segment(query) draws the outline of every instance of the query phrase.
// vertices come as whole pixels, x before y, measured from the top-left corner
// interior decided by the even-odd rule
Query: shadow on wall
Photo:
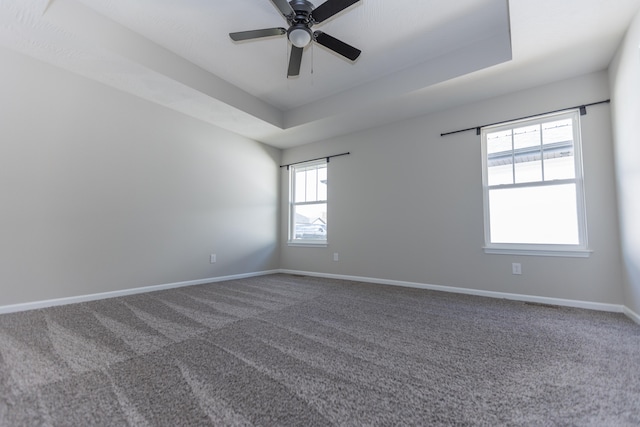
[[[243,256],[235,259],[228,264],[229,271],[245,273],[264,271],[266,266],[271,265],[278,265],[278,262],[274,262],[274,260],[279,260],[278,253],[279,246],[277,241],[273,241],[273,242],[264,246],[247,253]]]

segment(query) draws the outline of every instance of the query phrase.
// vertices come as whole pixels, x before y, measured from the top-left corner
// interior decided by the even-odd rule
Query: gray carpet
[[[272,275],[31,311],[0,316],[0,426],[60,425],[171,426],[225,425],[293,426],[356,425],[547,425],[640,426],[640,326],[619,314],[531,305],[523,303],[429,291],[287,275]]]

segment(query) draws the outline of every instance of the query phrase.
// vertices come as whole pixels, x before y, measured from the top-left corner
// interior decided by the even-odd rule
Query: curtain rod
[[[334,157],[344,156],[347,155],[352,154],[349,152],[339,154],[322,157],[317,158],[304,161],[297,162],[280,166],[280,168],[286,167],[289,171],[289,167],[295,165],[309,162],[317,160],[326,159],[327,163],[329,163],[330,159]]]
[[[610,103],[610,99],[605,100],[573,107],[566,108],[557,110],[549,111],[545,113],[541,113],[504,121],[479,126],[443,133],[442,132],[440,136],[442,137],[450,135],[469,131],[476,130],[476,135],[480,135],[480,129],[484,127],[496,125],[506,122],[526,119],[535,117],[546,114],[550,114],[564,111],[572,109],[579,109],[581,115],[586,115],[586,107],[597,105],[599,104]]]

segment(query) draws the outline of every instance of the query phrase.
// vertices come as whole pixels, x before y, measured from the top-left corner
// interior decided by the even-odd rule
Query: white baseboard
[[[639,315],[632,310],[625,306],[624,309],[624,314],[637,323],[640,324],[640,315]]]
[[[240,279],[267,275],[279,273],[292,274],[369,283],[415,288],[488,297],[502,299],[555,305],[611,312],[623,313],[640,325],[640,316],[626,306],[577,300],[573,300],[499,292],[446,286],[368,277],[332,274],[282,269],[264,271],[217,277],[143,287],[85,295],[25,303],[10,305],[0,306],[0,314],[10,313],[76,303],[124,296],[175,288]]]
[[[16,312],[43,308],[97,300],[124,296],[149,292],[210,283],[247,278],[272,274],[280,272],[279,270],[272,270],[268,271],[264,271],[202,279],[167,284],[157,285],[128,289],[70,297],[25,303],[10,305],[0,306],[0,314],[11,313]]]
[[[466,288],[454,287],[393,280],[366,277],[342,275],[291,270],[280,270],[282,273],[347,280],[361,282],[398,286],[464,294],[494,298],[554,305],[610,312],[624,313],[633,318],[628,312],[632,313],[639,319],[636,314],[622,305],[592,302],[588,301],[574,300],[518,294],[489,291]]]

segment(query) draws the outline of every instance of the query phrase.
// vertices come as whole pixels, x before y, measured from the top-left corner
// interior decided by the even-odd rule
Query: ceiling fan
[[[299,75],[302,59],[303,49],[313,41],[327,48],[352,61],[356,60],[360,56],[361,51],[321,31],[311,31],[311,27],[328,19],[361,0],[328,0],[316,8],[312,3],[306,0],[271,0],[286,20],[289,25],[288,29],[280,27],[229,33],[230,38],[235,41],[240,41],[287,34],[288,38],[292,45],[287,76],[290,77]]]

